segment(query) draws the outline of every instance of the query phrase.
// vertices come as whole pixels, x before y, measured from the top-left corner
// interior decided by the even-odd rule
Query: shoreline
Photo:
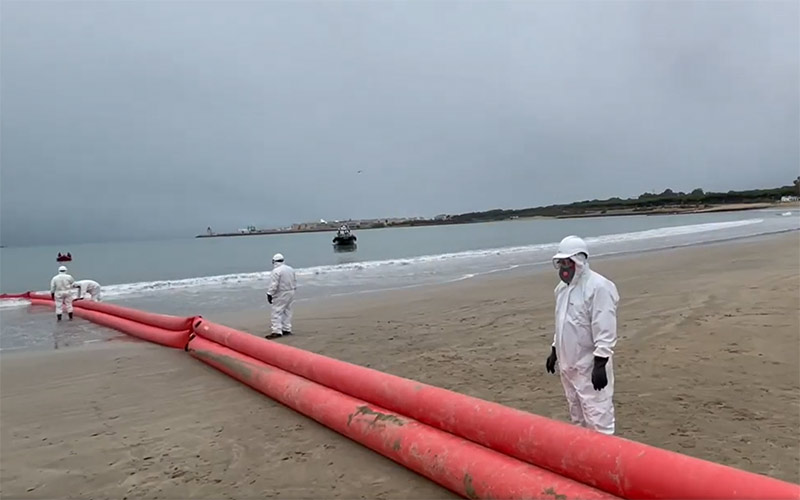
[[[330,304],[339,307],[357,300],[383,303],[391,300],[393,295],[450,293],[451,289],[488,286],[492,283],[509,280],[532,279],[539,279],[550,276],[550,260],[518,265],[513,268],[500,268],[476,274],[466,278],[458,278],[439,282],[408,285],[378,289],[370,289],[310,298],[303,298],[296,301],[303,308],[328,308]],[[634,261],[647,260],[670,259],[681,256],[683,252],[694,251],[701,252],[706,248],[709,252],[732,250],[741,245],[750,246],[762,244],[770,246],[793,243],[800,249],[800,229],[789,229],[781,231],[755,235],[738,236],[712,241],[682,244],[666,247],[638,250],[623,251],[596,255],[590,259],[594,268],[608,264],[614,266],[620,261],[631,257]],[[244,309],[213,314],[207,316],[210,320],[234,327],[222,320],[238,322],[235,318],[239,316],[265,315],[268,322],[269,308],[261,309]],[[795,266],[800,279],[800,259]],[[800,340],[800,330],[798,330],[798,340]]]
[[[651,209],[635,211],[636,210],[619,210],[609,211],[605,213],[599,212],[595,212],[583,214],[573,214],[554,216],[549,218],[565,219],[576,218],[593,218],[604,217],[644,215],[649,216],[674,215],[685,215],[732,212],[769,209],[779,205],[779,203],[755,203],[751,204],[713,205],[707,208],[703,208],[691,207],[692,208],[659,207]]]
[[[385,299],[394,293],[400,293],[431,290],[443,290],[448,287],[472,284],[479,284],[485,280],[515,278],[522,276],[536,276],[545,274],[551,267],[548,261],[517,265],[512,270],[506,267],[475,274],[467,278],[458,278],[445,281],[376,289],[369,289],[330,295],[326,297],[300,298],[296,303],[313,307],[324,303],[355,300],[356,297]],[[722,248],[739,243],[758,242],[766,242],[795,233],[798,238],[796,242],[800,244],[800,229],[788,229],[781,231],[763,234],[731,237],[719,240],[676,245],[668,247],[600,254],[592,258],[594,263],[623,259],[627,257],[644,257],[662,254],[667,257],[676,252],[696,248]],[[265,314],[268,309],[244,309],[208,315],[209,319],[223,324],[223,322],[212,318],[230,318],[240,314]]]
[[[394,293],[400,293],[433,290],[442,290],[447,287],[481,283],[485,280],[513,278],[525,275],[539,275],[550,269],[549,261],[544,261],[517,265],[512,268],[504,267],[473,274],[468,277],[460,277],[437,282],[416,284],[374,289],[367,289],[322,296],[296,299],[298,307],[314,307],[331,302],[346,302],[374,297],[382,299]],[[633,250],[599,254],[591,259],[596,263],[634,257],[662,254],[667,258],[673,253],[687,249],[707,247],[711,249],[740,243],[755,242],[766,242],[793,233],[800,235],[800,229],[788,229],[780,231],[756,235],[736,236],[713,241],[681,244],[665,247],[640,250]],[[29,346],[0,349],[0,359],[20,354],[33,353],[62,352],[78,349],[94,349],[109,343],[113,345],[120,342],[126,344],[140,342],[120,332],[97,326],[98,329],[107,330],[107,338],[84,341],[75,345],[62,346],[61,350],[40,346]],[[239,315],[268,314],[266,307],[259,309],[235,309],[211,314],[201,310],[193,312],[225,325],[226,318],[234,318]],[[20,305],[16,310],[32,306],[28,305]],[[164,314],[173,314],[168,311]]]

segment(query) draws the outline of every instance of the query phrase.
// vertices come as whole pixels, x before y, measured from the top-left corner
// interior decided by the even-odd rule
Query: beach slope
[[[285,498],[452,498],[449,492],[278,404],[177,351],[136,342],[108,342],[101,346],[55,351],[0,355],[0,486],[3,496],[19,498],[89,497],[206,498],[278,497]],[[794,482],[800,482],[800,351],[800,241],[798,233],[595,261],[592,267],[617,282],[621,298],[616,366],[618,431],[620,436]],[[552,338],[554,270],[543,272],[493,276],[446,285],[370,295],[351,296],[297,305],[296,335],[282,342],[565,421],[566,409],[559,378],[545,373],[544,364]],[[267,310],[212,318],[262,336],[268,330]]]

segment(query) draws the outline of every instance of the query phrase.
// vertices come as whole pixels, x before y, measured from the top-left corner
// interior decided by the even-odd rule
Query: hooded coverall
[[[282,262],[275,262],[271,275],[270,284],[267,290],[267,294],[272,296],[271,321],[271,330],[273,334],[280,334],[292,331],[292,315],[293,311],[292,307],[296,288],[296,279],[294,269]]]
[[[91,280],[82,280],[75,282],[79,289],[79,298],[81,298],[99,302],[101,301],[101,289],[100,284],[95,281]],[[88,293],[89,297],[86,297]]]
[[[50,289],[50,293],[54,294],[55,308],[56,315],[61,315],[64,307],[67,313],[73,313],[73,302],[72,287],[74,283],[74,278],[65,272],[61,272],[51,279]]]
[[[615,284],[603,276],[591,270],[587,260],[577,257],[572,257],[576,264],[576,272],[570,284],[560,282],[555,289],[555,332],[553,345],[556,351],[560,376],[566,394],[571,422],[605,434],[615,434],[615,419],[613,402],[614,378],[612,357],[617,338],[617,325],[616,312],[619,296]],[[592,379],[594,356],[609,358],[605,367],[608,383],[600,392],[593,388]]]

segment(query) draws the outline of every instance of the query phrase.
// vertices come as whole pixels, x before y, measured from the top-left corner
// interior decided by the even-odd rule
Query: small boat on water
[[[350,230],[346,225],[342,225],[337,231],[337,235],[333,239],[333,243],[334,247],[339,248],[351,248],[356,246],[357,238]]]
[[[63,254],[59,252],[57,258],[57,262],[68,262],[72,261],[72,257],[70,252]]]

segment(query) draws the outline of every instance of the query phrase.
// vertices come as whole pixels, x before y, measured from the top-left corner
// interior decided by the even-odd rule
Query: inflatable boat
[[[357,241],[357,237],[353,234],[347,226],[343,226],[338,229],[337,234],[332,240],[334,247],[351,247],[355,246]]]

